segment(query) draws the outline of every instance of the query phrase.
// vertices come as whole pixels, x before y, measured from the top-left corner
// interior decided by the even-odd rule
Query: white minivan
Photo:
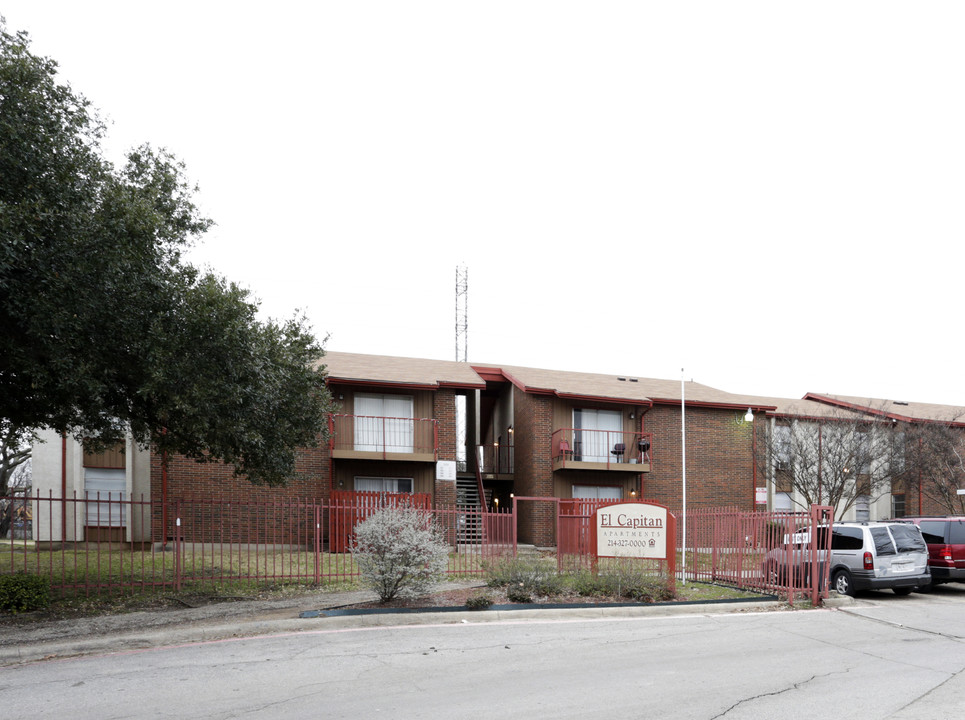
[[[897,594],[908,594],[917,587],[926,587],[932,582],[928,566],[928,549],[917,527],[909,523],[881,522],[844,522],[832,524],[831,557],[829,572],[831,587],[840,594],[851,595],[863,590],[891,589]]]

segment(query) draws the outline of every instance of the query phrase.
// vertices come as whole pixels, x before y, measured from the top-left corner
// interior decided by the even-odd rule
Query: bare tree
[[[892,482],[904,472],[902,434],[890,420],[840,409],[825,409],[820,417],[788,416],[776,418],[772,424],[762,423],[759,428],[757,463],[762,476],[773,479],[778,490],[788,493],[794,503],[804,509],[813,503],[835,507],[835,516],[841,518],[861,500],[870,503],[891,490]]]
[[[17,470],[31,459],[31,444],[34,438],[32,430],[15,426],[6,419],[1,419],[0,424],[0,498],[8,495],[11,489],[12,481]]]
[[[906,452],[907,462],[903,479],[903,486],[907,491],[916,492],[928,500],[930,505],[936,506],[947,514],[965,514],[965,495],[958,495],[957,491],[965,486],[965,429],[953,420],[937,422],[923,422],[908,426],[906,432],[907,448]]]

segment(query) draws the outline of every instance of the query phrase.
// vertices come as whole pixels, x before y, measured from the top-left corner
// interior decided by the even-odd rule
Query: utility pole
[[[468,362],[468,268],[464,265],[457,265],[455,272],[455,361],[460,362]]]

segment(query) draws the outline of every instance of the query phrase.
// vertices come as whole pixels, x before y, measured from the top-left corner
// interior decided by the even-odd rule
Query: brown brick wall
[[[552,425],[552,397],[528,394],[516,389],[514,397],[515,420],[514,433],[515,457],[515,496],[553,497],[553,477],[551,451]],[[540,546],[555,546],[556,508],[554,503],[546,502],[523,501],[518,504],[519,513],[518,522],[519,541]]]
[[[735,506],[744,510],[755,510],[753,452],[753,424],[737,422],[744,412],[693,407],[686,407],[687,508]],[[644,431],[653,432],[652,471],[643,475],[643,497],[668,506],[675,513],[682,507],[682,459],[680,406],[658,406],[644,414]]]
[[[245,476],[234,476],[232,467],[221,463],[199,463],[180,455],[169,455],[167,466],[167,497],[169,501],[176,499],[237,500],[254,503],[287,502],[328,499],[330,490],[329,483],[330,460],[327,445],[299,449],[296,464],[296,476],[283,487],[267,487],[252,484]],[[168,528],[166,534],[161,531],[162,469],[162,457],[152,452],[151,461],[151,499],[155,509],[152,528],[152,537],[158,540],[171,538],[173,518],[168,517]],[[243,527],[239,526],[231,533],[231,541],[260,542],[259,537],[243,536]]]

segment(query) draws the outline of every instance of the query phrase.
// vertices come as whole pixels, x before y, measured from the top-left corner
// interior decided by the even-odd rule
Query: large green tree
[[[211,225],[192,202],[196,189],[186,181],[183,165],[168,153],[143,146],[131,152],[123,169],[106,162],[99,144],[105,128],[84,97],[57,81],[55,61],[31,54],[26,33],[9,33],[0,17],[0,416],[21,429],[46,427],[110,443],[129,430],[139,442],[204,460],[227,462],[254,481],[280,485],[294,473],[295,447],[312,444],[323,430],[330,399],[324,385],[323,350],[301,317],[281,323],[256,319],[257,305],[245,291],[215,275],[201,272],[183,262],[181,253]]]

